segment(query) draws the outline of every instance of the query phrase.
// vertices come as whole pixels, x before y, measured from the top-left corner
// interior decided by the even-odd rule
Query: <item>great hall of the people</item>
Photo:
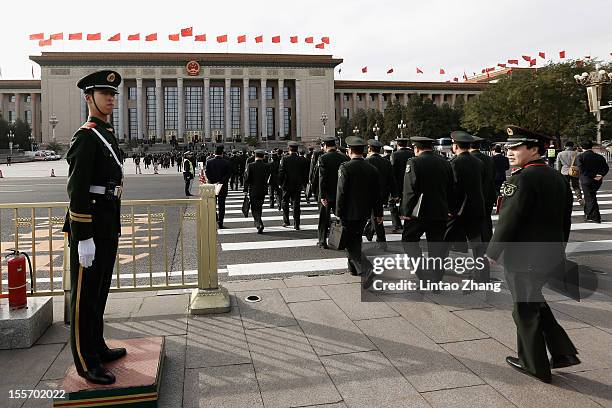
[[[212,53],[193,54],[181,53],[91,53],[46,52],[29,58],[41,67],[41,80],[0,80],[0,115],[11,123],[19,118],[31,125],[33,135],[38,142],[47,143],[52,137],[51,117],[57,118],[55,132],[57,143],[68,143],[73,133],[86,119],[87,112],[84,98],[75,83],[84,75],[102,69],[117,70],[123,78],[111,120],[120,141],[139,139],[162,141],[175,137],[180,141],[200,140],[229,142],[247,137],[271,141],[296,140],[308,144],[322,135],[322,113],[328,116],[327,133],[338,127],[340,116],[351,117],[358,109],[376,109],[382,111],[395,99],[405,104],[412,95],[421,95],[439,105],[446,103],[453,105],[459,96],[467,100],[482,92],[489,85],[486,81],[440,82],[356,81],[334,79],[335,69],[344,60],[327,55],[252,54]]]

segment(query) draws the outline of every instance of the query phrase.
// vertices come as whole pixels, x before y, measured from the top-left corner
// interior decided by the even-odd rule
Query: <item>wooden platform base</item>
[[[125,347],[128,355],[123,358],[105,365],[116,377],[116,383],[111,385],[99,385],[90,383],[78,375],[73,364],[67,371],[64,379],[58,389],[66,391],[65,399],[54,399],[53,407],[62,408],[101,407],[107,408],[112,407],[157,407],[158,394],[162,376],[164,357],[164,337],[151,337],[138,339],[120,340],[112,340],[108,342],[110,348]]]

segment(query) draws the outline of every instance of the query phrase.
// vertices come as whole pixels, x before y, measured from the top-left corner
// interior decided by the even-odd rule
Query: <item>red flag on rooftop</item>
[[[290,38],[290,42],[293,43],[298,43],[298,36],[291,36]]]
[[[68,40],[82,40],[82,33],[70,33],[68,37]]]
[[[423,71],[418,67],[416,67],[416,73],[419,74],[423,74]]]
[[[217,42],[219,43],[223,43],[227,42],[227,35],[225,34],[226,35],[221,35],[216,37]]]
[[[499,63],[496,65],[502,68],[506,68],[508,66],[504,63]]]
[[[508,62],[508,64],[518,65],[519,61],[516,59],[510,59],[506,62]]]
[[[272,39],[272,43],[280,43],[281,39],[281,37],[277,35],[278,36],[273,36]]]
[[[146,35],[145,40],[146,41],[157,41],[157,33],[153,33]]]
[[[128,41],[140,41],[140,33],[138,33],[134,34],[128,35]]]
[[[36,33],[34,34],[30,34],[29,36],[29,40],[43,40],[44,38],[44,33]]]
[[[530,61],[530,66],[535,66],[537,62],[535,58],[531,60]]]
[[[195,41],[201,42],[205,42],[206,40],[206,34],[198,34],[200,35],[195,35],[194,40]]]
[[[51,46],[52,44],[52,40],[50,39],[47,39],[43,40],[39,40],[39,45],[40,47]]]
[[[63,32],[61,32],[59,33],[51,34],[49,38],[49,39],[54,40],[63,40]]]
[[[319,49],[323,49],[325,48],[325,44],[323,43],[318,43],[320,44],[316,44],[315,47],[315,48]]]
[[[546,57],[546,56],[545,52],[539,52],[538,54],[540,58],[545,59]]]
[[[559,56],[562,60],[563,59],[566,57],[566,51],[564,50],[559,52]]]
[[[101,40],[101,33],[94,33],[90,34],[87,34],[86,39],[89,41]]]
[[[312,37],[306,37],[305,39],[305,43],[310,43],[310,44],[314,43],[314,38]]]
[[[178,34],[172,34],[168,35],[168,39],[171,41],[179,41],[179,37],[181,36],[177,33]]]
[[[180,33],[182,37],[188,37],[193,35],[193,29],[192,27],[188,27],[180,30]]]
[[[527,55],[523,55],[522,57],[525,61],[529,62],[533,59],[531,57]]]
[[[362,66],[361,72],[363,73],[367,73],[368,68],[367,67],[367,66],[363,67]]]
[[[258,43],[262,43],[263,41],[263,35],[260,35],[255,37],[255,42]]]
[[[395,69],[391,68],[387,70],[387,74],[390,74],[394,72],[394,70]]]
[[[328,45],[330,44],[330,40],[329,37],[325,36],[326,37],[321,37],[321,42],[322,42]]]
[[[120,33],[118,33],[108,38],[108,41],[120,41],[121,37]]]
[[[237,41],[238,43],[242,43],[246,42],[246,35],[240,35],[237,37]]]

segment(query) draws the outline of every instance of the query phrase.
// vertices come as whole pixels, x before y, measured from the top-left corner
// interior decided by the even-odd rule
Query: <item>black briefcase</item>
[[[331,221],[330,226],[328,242],[328,248],[338,250],[345,250],[345,245],[342,226],[340,220],[336,219]]]
[[[244,216],[244,217],[248,217],[250,205],[250,200],[249,195],[245,195],[243,200],[242,207],[242,212]]]

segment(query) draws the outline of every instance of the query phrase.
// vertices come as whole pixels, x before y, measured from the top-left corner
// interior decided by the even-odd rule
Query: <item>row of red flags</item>
[[[182,40],[180,38],[193,37],[194,41],[201,42],[207,42],[207,34],[194,34],[192,26],[180,30],[180,33],[168,34],[168,40],[176,42]],[[64,33],[61,32],[52,34],[46,39],[44,33],[37,33],[28,35],[30,40],[38,40],[41,47],[52,45],[52,41],[59,41],[64,40]],[[85,34],[86,41],[97,41],[102,40],[102,32]],[[316,43],[315,48],[324,49],[326,45],[330,45],[330,37],[324,36]],[[83,40],[84,37],[82,32],[76,33],[68,33],[67,40]],[[141,32],[127,35],[127,41],[141,41]],[[143,36],[145,41],[158,41],[158,33],[152,33]],[[227,43],[229,40],[228,34],[216,36],[216,43]],[[117,33],[105,39],[112,42],[121,41],[121,33]],[[247,35],[238,35],[236,38],[237,43],[247,43]],[[315,36],[309,36],[304,38],[304,42],[308,44],[315,44]],[[271,43],[281,43],[281,35],[271,36]],[[264,35],[254,36],[255,43],[264,43]],[[289,36],[289,43],[299,43],[299,37],[297,36]]]

